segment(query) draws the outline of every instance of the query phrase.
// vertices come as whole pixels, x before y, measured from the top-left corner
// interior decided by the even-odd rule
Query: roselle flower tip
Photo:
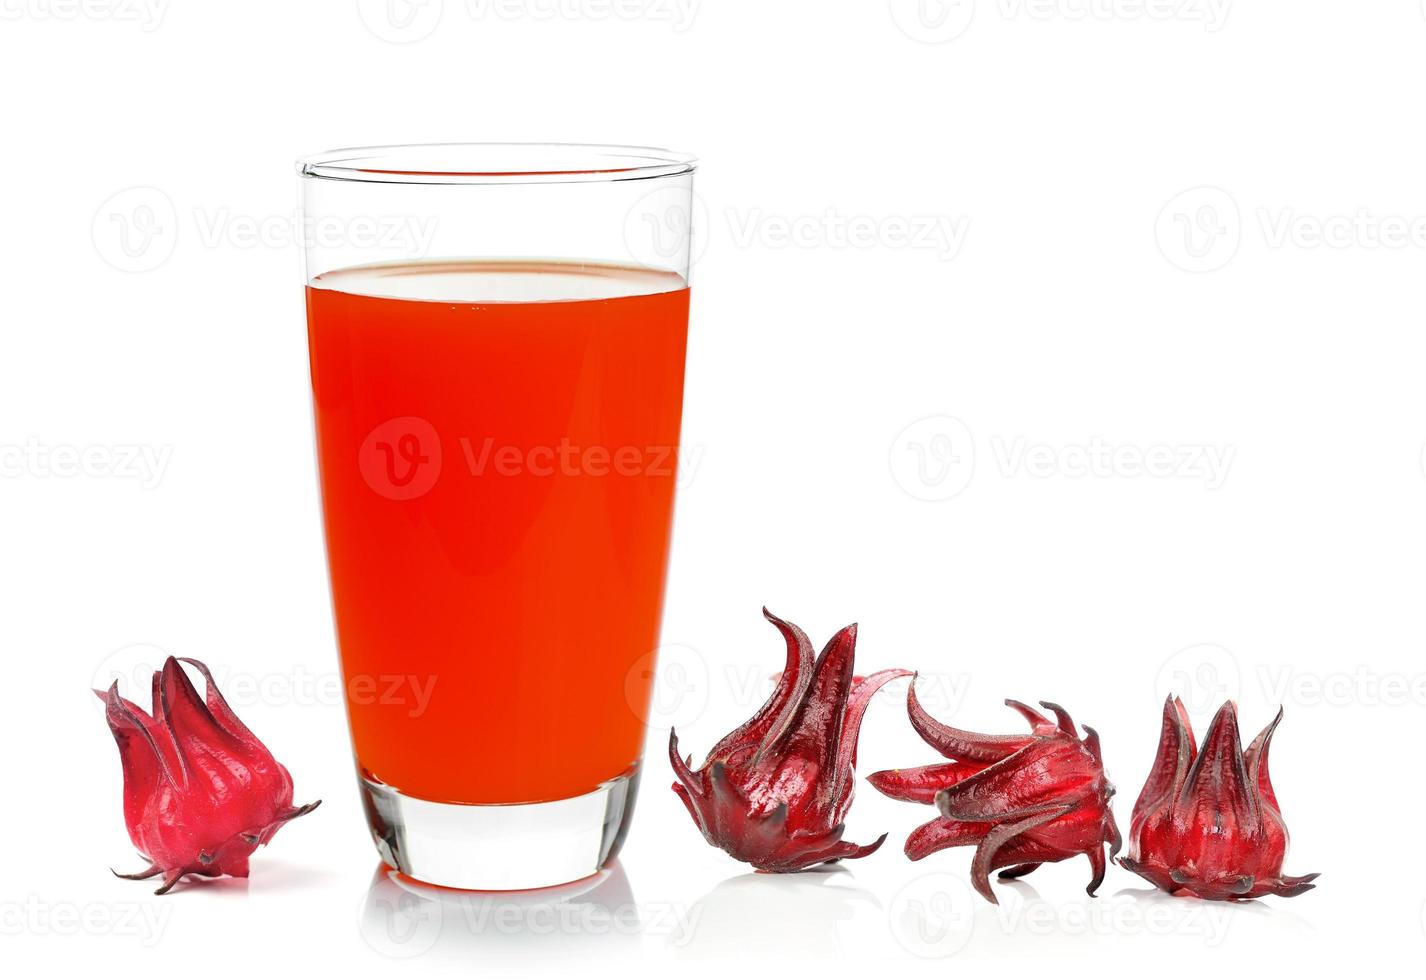
[[[247,877],[249,856],[287,822],[312,811],[321,801],[294,808],[291,776],[231,710],[205,664],[184,657],[205,679],[206,693],[202,699],[177,658],[169,657],[153,676],[150,712],[121,697],[117,680],[104,694],[106,720],[117,743],[124,775],[124,816],[131,840],[149,866],[138,873],[115,875],[135,881],[162,875],[163,883],[155,894],[165,894],[186,875]]]
[[[1010,699],[1005,702],[1031,726],[1029,734],[996,736],[966,731],[938,722],[920,703],[913,683],[907,699],[908,717],[921,738],[951,761],[919,767],[878,772],[868,778],[875,788],[891,798],[934,805],[941,816],[913,830],[903,849],[909,858],[916,861],[945,848],[976,845],[971,877],[975,889],[991,903],[999,903],[988,881],[991,870],[1006,869],[999,877],[1013,880],[1041,866],[1083,853],[1091,863],[1092,879],[1086,891],[1093,896],[1103,879],[1108,865],[1120,847],[1120,836],[1108,803],[1115,789],[1105,776],[1098,735],[1087,726],[1082,740],[1068,711],[1053,702],[1040,702],[1054,720],[1027,704]]]
[[[1288,835],[1270,779],[1268,757],[1272,739],[1283,718],[1283,709],[1243,751],[1236,704],[1227,700],[1215,714],[1201,748],[1197,745],[1188,714],[1179,698],[1171,696],[1165,702],[1159,747],[1150,774],[1134,808],[1130,834],[1131,852],[1118,863],[1171,894],[1187,894],[1210,900],[1247,900],[1270,894],[1288,898],[1312,889],[1318,875],[1288,876],[1281,873],[1288,845]]]
[[[908,670],[887,670],[861,678],[854,673],[857,624],[840,629],[817,657],[805,632],[763,608],[763,616],[781,632],[786,646],[786,664],[769,699],[750,720],[720,740],[709,753],[703,767],[695,770],[691,757],[681,756],[676,732],[670,731],[669,759],[677,780],[672,786],[708,843],[764,872],[794,872],[828,861],[863,857],[876,851],[887,835],[866,846],[843,841],[844,818],[852,802],[857,745],[861,723],[873,694],[891,680],[909,674]]]

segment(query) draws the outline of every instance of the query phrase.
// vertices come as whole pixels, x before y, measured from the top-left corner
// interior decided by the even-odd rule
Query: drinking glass
[[[653,148],[554,144],[456,144],[342,149],[300,160],[306,262],[306,303],[318,466],[335,623],[357,774],[369,826],[383,862],[419,881],[465,889],[523,889],[569,882],[595,873],[613,857],[627,832],[634,803],[662,609],[676,479],[689,299],[693,158]]]

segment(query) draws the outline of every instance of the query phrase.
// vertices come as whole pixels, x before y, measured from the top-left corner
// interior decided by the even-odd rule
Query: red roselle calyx
[[[1119,863],[1169,893],[1188,894],[1210,900],[1244,900],[1271,894],[1289,898],[1311,889],[1317,874],[1295,877],[1281,874],[1289,839],[1269,776],[1268,755],[1272,737],[1283,716],[1281,712],[1243,751],[1235,704],[1227,701],[1214,717],[1200,752],[1182,701],[1171,696],[1165,704],[1161,739],[1152,771],[1134,808],[1130,836],[1130,854]]]
[[[118,877],[141,880],[162,874],[163,883],[156,893],[164,894],[186,875],[247,877],[251,852],[269,841],[285,822],[314,810],[321,801],[294,808],[292,780],[288,772],[230,709],[204,663],[185,658],[206,680],[206,700],[199,695],[176,658],[170,657],[153,677],[151,715],[119,695],[117,681],[106,692],[95,691],[105,701],[107,721],[117,743],[124,774],[124,814],[131,840],[150,866],[143,871]]]
[[[911,723],[924,740],[951,761],[917,768],[878,772],[868,777],[874,788],[896,799],[937,805],[941,816],[915,829],[906,842],[905,853],[914,861],[947,847],[977,845],[972,865],[972,884],[990,902],[997,903],[987,875],[1002,867],[1001,879],[1017,878],[1045,864],[1084,854],[1092,864],[1093,878],[1086,891],[1093,896],[1106,872],[1105,844],[1109,844],[1111,860],[1122,843],[1108,803],[1115,790],[1105,776],[1097,732],[1085,725],[1086,738],[1081,739],[1069,714],[1057,704],[1041,702],[1056,718],[1052,721],[1030,706],[1014,701],[1005,702],[1029,722],[1033,731],[1025,735],[991,736],[956,729],[931,718],[918,701],[913,684],[907,703]]]
[[[843,821],[851,803],[859,728],[872,695],[891,679],[911,674],[904,670],[887,670],[860,679],[853,672],[857,628],[855,623],[836,634],[817,658],[805,632],[763,610],[764,616],[785,636],[787,662],[771,696],[753,718],[718,742],[700,770],[679,756],[677,735],[671,731],[669,754],[678,781],[673,786],[708,842],[763,872],[795,872],[823,862],[868,856],[882,844],[886,835],[865,846],[842,841]]]

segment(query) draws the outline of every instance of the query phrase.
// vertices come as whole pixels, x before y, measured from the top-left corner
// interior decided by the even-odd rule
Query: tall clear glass
[[[306,295],[317,452],[334,611],[356,766],[372,836],[384,862],[420,881],[466,889],[523,889],[563,883],[593,874],[612,858],[627,831],[635,795],[661,614],[676,479],[688,311],[693,159],[667,150],[613,146],[460,144],[334,150],[299,162],[306,236]]]

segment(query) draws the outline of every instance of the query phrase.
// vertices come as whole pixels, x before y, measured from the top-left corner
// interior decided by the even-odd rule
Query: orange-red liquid
[[[464,263],[377,266],[323,274],[307,290],[310,353],[327,547],[349,717],[357,760],[363,773],[411,796],[444,802],[509,803],[561,799],[590,791],[638,761],[651,683],[648,655],[657,646],[675,486],[689,294],[681,277],[645,270],[563,263]]]

